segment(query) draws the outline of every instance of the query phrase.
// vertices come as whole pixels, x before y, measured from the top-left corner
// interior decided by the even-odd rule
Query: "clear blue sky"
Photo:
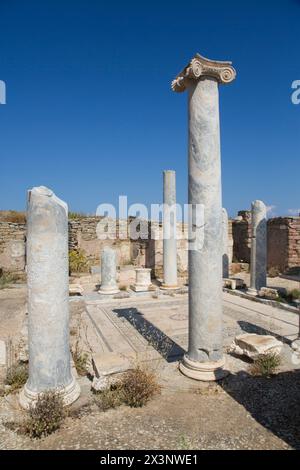
[[[170,82],[196,52],[213,59],[232,60],[238,74],[236,82],[220,89],[221,134],[223,177],[223,203],[231,215],[250,206],[252,199],[263,199],[279,216],[300,207],[300,107],[291,103],[291,82],[300,79],[299,35],[300,31],[300,1],[292,0],[213,1],[189,0],[114,1],[88,0],[0,0],[0,79],[7,83],[7,105],[0,105],[0,209],[24,209],[27,189],[37,185],[47,185],[69,204],[70,210],[94,213],[99,203],[116,203],[119,194],[128,195],[129,202],[156,203],[162,199],[162,170],[176,169],[178,202],[185,203],[187,194],[187,95],[171,93]]]

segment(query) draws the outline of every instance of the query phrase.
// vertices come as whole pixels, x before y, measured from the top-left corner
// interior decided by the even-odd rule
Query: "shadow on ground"
[[[247,410],[255,420],[275,435],[295,449],[300,450],[300,371],[282,372],[270,378],[254,377],[243,371],[231,376],[224,380],[220,384],[227,393]]]
[[[150,345],[170,363],[177,361],[183,356],[185,351],[175,342],[162,331],[144,317],[142,313],[135,308],[125,308],[121,309],[116,309],[112,310],[121,318],[124,318],[147,340]]]

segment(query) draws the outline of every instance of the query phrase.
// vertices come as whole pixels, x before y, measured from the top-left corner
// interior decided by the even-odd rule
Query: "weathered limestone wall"
[[[250,263],[251,237],[251,212],[247,211],[240,211],[237,219],[231,220],[232,227],[233,249],[233,261],[236,262]]]
[[[91,266],[100,265],[100,256],[103,248],[107,246],[116,250],[117,258],[117,265],[135,264],[138,267],[143,266],[152,268],[156,277],[162,278],[163,274],[163,255],[162,224],[157,222],[146,223],[142,228],[142,231],[148,231],[149,235],[148,240],[127,238],[127,231],[122,221],[117,223],[117,240],[98,240],[96,229],[101,217],[86,217],[78,219],[73,219],[69,220],[69,250],[83,250],[88,259]],[[21,273],[25,271],[26,257],[25,250],[26,228],[26,224],[21,224],[4,222],[0,222],[0,268],[6,271]],[[177,240],[177,264],[178,274],[181,278],[187,275],[188,256],[187,245],[187,224],[177,223],[177,234],[181,233],[181,238]],[[228,229],[229,237],[229,254],[232,253],[233,244],[232,235],[232,222],[229,221]],[[160,239],[150,239],[150,232],[159,234]]]
[[[267,225],[267,265],[268,269],[275,268],[282,272],[286,272],[295,268],[300,268],[300,217],[283,217],[277,218],[269,219]],[[251,220],[247,219],[235,220],[232,221],[233,244],[233,258],[235,261],[248,263],[250,262],[251,232]]]
[[[268,268],[272,267],[277,268],[282,272],[292,270],[295,268],[300,268],[300,217],[291,217],[289,218],[276,218],[268,220]]]
[[[102,240],[98,238],[96,228],[101,219],[100,217],[87,217],[85,218],[69,220],[69,250],[76,250],[80,249],[83,250],[89,261],[90,265],[100,264],[101,253],[104,247],[111,247],[115,249],[117,253],[117,264],[120,265],[129,264],[131,259],[131,249],[130,240],[126,239],[128,233],[122,228],[122,224],[117,223],[116,231],[117,233],[117,239],[114,239],[114,230],[109,230],[105,233],[113,239]],[[124,239],[120,239],[120,234],[123,230]]]
[[[0,267],[3,271],[7,271],[15,273],[22,273],[25,268],[25,244],[26,226],[25,224],[6,222],[0,222]]]

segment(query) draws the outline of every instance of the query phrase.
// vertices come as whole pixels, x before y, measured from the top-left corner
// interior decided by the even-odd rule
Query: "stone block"
[[[157,290],[155,286],[151,284],[151,285],[147,287],[148,286],[143,286],[131,285],[130,288],[135,292],[149,292]]]
[[[279,298],[279,294],[278,290],[273,288],[264,287],[260,289],[259,294],[258,292],[259,297],[264,298],[270,300],[275,300]]]
[[[229,352],[237,354],[237,355],[246,356],[252,359],[256,359],[259,355],[265,355],[271,353],[280,354],[282,349],[283,344],[272,336],[265,335],[249,334],[244,334],[236,337],[230,348]]]
[[[111,352],[111,353],[103,353],[93,355],[92,360],[92,365],[96,378],[104,377],[125,372],[131,368],[131,364],[129,359],[124,356],[120,355],[121,354]]]
[[[294,351],[299,352],[300,352],[300,339],[296,339],[296,340],[292,342],[291,347]]]
[[[73,296],[74,295],[79,295],[79,296],[83,295],[83,293],[84,291],[82,286],[78,284],[70,284],[69,287],[69,295]]]
[[[223,281],[223,286],[232,290],[236,290],[238,288],[242,288],[244,285],[244,281],[243,279],[235,278],[224,278]]]

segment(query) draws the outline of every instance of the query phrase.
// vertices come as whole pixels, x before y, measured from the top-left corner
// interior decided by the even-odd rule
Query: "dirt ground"
[[[79,378],[83,396],[70,409],[70,415],[65,421],[61,429],[46,438],[35,440],[19,434],[7,428],[6,421],[21,420],[24,416],[18,405],[17,395],[10,395],[0,398],[0,449],[183,449],[300,449],[300,371],[282,371],[272,378],[257,378],[250,376],[246,369],[231,375],[217,384],[199,384],[182,377],[175,362],[164,366],[167,371],[161,370],[159,377],[174,377],[178,386],[168,386],[166,379],[162,382],[162,394],[151,401],[143,408],[131,408],[124,406],[104,412],[100,411],[94,401],[94,397],[90,390],[90,381],[85,377]],[[26,300],[26,288],[0,290],[1,307],[0,312],[1,336],[8,336],[21,326]],[[71,302],[72,317],[85,307],[83,302]]]
[[[157,397],[144,407],[139,409],[122,407],[104,412],[99,411],[92,398],[73,407],[75,416],[67,418],[62,428],[54,434],[40,440],[32,440],[7,429],[2,421],[0,428],[1,449],[158,449],[258,449],[300,449],[300,406],[299,402],[300,372],[284,373],[270,379],[255,379],[247,375],[242,376],[231,376],[218,385],[207,385],[188,391],[163,392],[162,396]],[[8,404],[3,398],[0,402],[0,411],[4,422],[15,415],[16,397],[11,397]]]

